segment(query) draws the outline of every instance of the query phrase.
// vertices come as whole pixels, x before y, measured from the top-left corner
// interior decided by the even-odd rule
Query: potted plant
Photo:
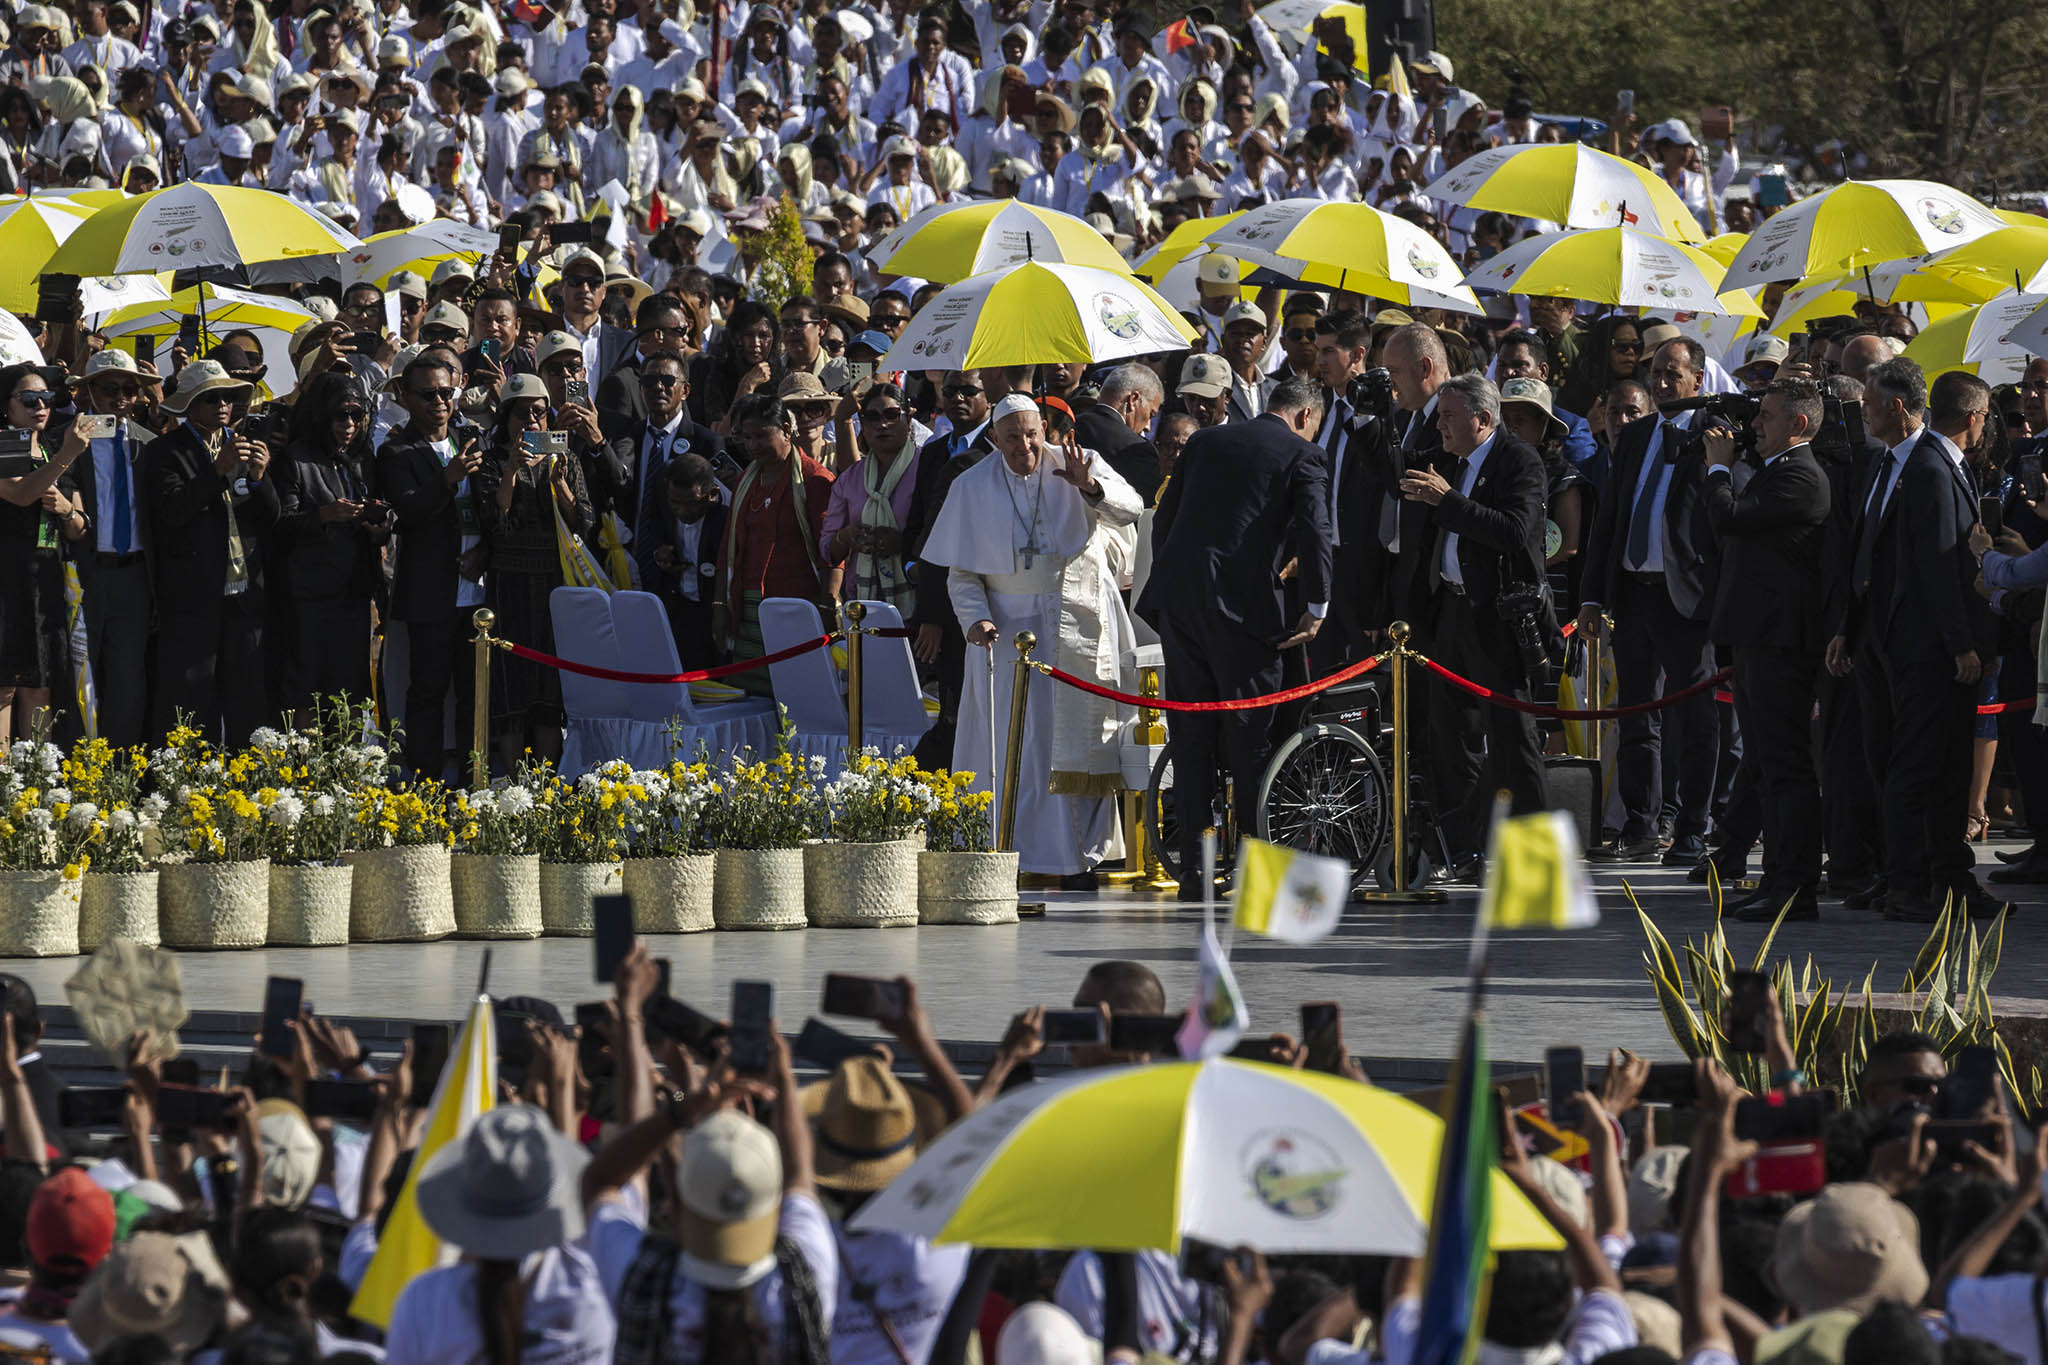
[[[824,840],[804,846],[806,910],[809,924],[825,927],[910,927],[918,923],[918,856],[923,843],[919,828],[936,803],[914,760],[906,755],[889,762],[871,747],[856,754],[840,775],[821,788],[818,799]]]
[[[613,760],[570,783],[554,774],[542,792],[537,818],[541,913],[544,933],[585,937],[593,931],[592,901],[597,895],[618,894],[623,886],[621,864],[626,806],[634,797],[633,769],[623,760]]]
[[[331,792],[263,788],[257,795],[271,839],[269,942],[276,944],[300,946],[338,945],[349,942],[354,871],[344,860],[352,827],[346,801]]]
[[[456,931],[460,936],[486,938],[531,938],[541,935],[543,922],[540,894],[539,856],[534,847],[537,777],[532,769],[487,788],[453,794],[449,816],[457,839],[451,866]]]
[[[140,747],[117,749],[102,738],[79,741],[63,765],[64,779],[78,801],[96,806],[98,815],[89,851],[90,863],[82,880],[78,936],[80,952],[91,953],[113,938],[124,938],[148,947],[160,944],[158,904],[160,879],[152,860],[161,847],[158,823],[167,801],[160,793],[146,793],[147,755]]]
[[[364,787],[353,791],[351,840],[356,850],[343,855],[353,870],[350,937],[356,941],[429,941],[454,933],[455,923],[449,863],[451,839],[445,795],[439,783],[423,780],[402,788]]]
[[[0,956],[74,956],[78,950],[81,883],[100,816],[92,803],[77,801],[62,779],[62,751],[44,741],[20,741],[11,746],[0,769]]]
[[[732,755],[726,768],[711,778],[706,827],[715,855],[713,919],[720,929],[794,929],[808,925],[803,894],[804,866],[802,843],[812,836],[814,788],[804,769],[784,746],[769,759],[748,763],[746,751]]]
[[[633,900],[636,931],[643,934],[700,932],[714,928],[714,855],[709,851],[708,808],[711,796],[707,765],[673,762],[665,769],[634,773],[634,786],[646,796],[629,800],[625,817],[626,853],[622,866],[624,891]]]
[[[918,915],[920,924],[997,924],[1017,922],[1018,855],[1014,852],[993,852],[992,812],[994,793],[970,791],[974,773],[942,771],[926,774],[935,805],[926,820],[926,848],[918,857]]]
[[[269,919],[269,838],[262,809],[251,796],[233,787],[184,785],[173,790],[162,818],[166,851],[160,867],[160,920],[164,945],[176,948],[230,948],[263,946],[267,939]]]

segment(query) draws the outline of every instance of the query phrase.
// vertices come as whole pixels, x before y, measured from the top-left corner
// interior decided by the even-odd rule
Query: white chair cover
[[[863,640],[863,697],[864,743],[888,757],[914,749],[936,720],[926,708],[909,639],[868,636]],[[887,602],[865,601],[865,626],[878,630],[902,630],[904,623],[897,607]]]
[[[667,750],[663,726],[633,717],[629,684],[562,671],[561,679],[566,725],[560,772],[574,779],[610,758],[625,758],[637,767],[652,767],[666,762]],[[614,669],[624,669],[610,602],[610,594],[599,588],[564,587],[555,588],[549,597],[557,654],[564,659]]]
[[[1143,592],[1152,568],[1152,530],[1156,509],[1147,508],[1141,514],[1136,527],[1136,549],[1132,570],[1129,600],[1135,603]],[[1131,619],[1134,638],[1138,645],[1158,645],[1159,637],[1151,626],[1133,613]]]
[[[685,683],[668,684],[624,684],[632,719],[652,723],[666,731],[674,723],[680,723],[680,750],[674,755],[686,762],[696,762],[701,744],[706,760],[718,767],[732,751],[750,746],[758,753],[767,752],[776,724],[775,706],[765,699],[747,698],[725,703],[697,705]],[[665,608],[656,594],[626,589],[610,595],[610,601],[623,671],[671,675],[683,671]]]
[[[794,730],[790,746],[800,757],[823,756],[829,777],[844,771],[848,741],[846,712],[830,650],[820,648],[768,666],[776,700],[787,713]],[[798,598],[766,598],[760,604],[759,615],[764,651],[771,654],[817,637],[826,631],[815,603]]]

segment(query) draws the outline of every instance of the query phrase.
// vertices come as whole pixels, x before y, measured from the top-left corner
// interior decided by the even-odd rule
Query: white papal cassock
[[[1117,588],[1135,556],[1135,525],[1144,507],[1136,491],[1093,451],[1083,452],[1102,494],[1092,501],[1051,471],[1062,454],[1048,447],[1031,476],[1017,476],[999,451],[980,461],[954,481],[924,549],[925,560],[949,567],[949,598],[964,631],[983,619],[996,625],[993,711],[987,650],[969,646],[953,768],[976,773],[976,789],[1000,791],[1007,745],[1018,632],[1031,631],[1039,640],[1032,656],[1072,674],[1129,692],[1135,688],[1128,661],[1133,629]],[[1120,786],[1120,739],[1129,710],[1032,672],[1020,759],[1015,839],[1022,871],[1060,875],[1085,871],[1123,853],[1113,796]]]

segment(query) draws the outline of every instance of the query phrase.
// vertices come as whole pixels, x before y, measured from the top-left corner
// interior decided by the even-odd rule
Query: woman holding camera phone
[[[54,449],[46,434],[56,398],[40,367],[20,364],[0,369],[0,402],[4,402],[6,427],[29,434],[28,457],[33,471],[0,479],[0,740],[32,736],[37,715],[49,707],[51,690],[69,674],[62,542],[80,540],[90,527],[82,507],[57,487],[59,478],[90,444],[74,427]]]
[[[502,390],[492,453],[479,470],[480,516],[490,569],[485,579],[486,603],[497,613],[501,634],[550,653],[554,647],[549,595],[564,583],[557,518],[571,536],[582,536],[596,520],[580,463],[568,450],[566,425],[558,418],[551,423],[548,389],[537,375],[522,374],[509,377]],[[559,676],[553,671],[500,652],[492,656],[493,725],[508,772],[530,747],[537,758],[560,759],[563,717]]]

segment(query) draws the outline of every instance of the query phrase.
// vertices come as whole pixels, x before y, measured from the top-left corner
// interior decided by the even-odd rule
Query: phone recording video
[[[821,1007],[821,1013],[881,1021],[901,1018],[908,1008],[907,994],[902,984],[893,980],[832,972],[825,977]]]
[[[1575,1046],[1560,1046],[1547,1049],[1545,1056],[1545,1096],[1552,1125],[1561,1129],[1576,1130],[1581,1120],[1580,1106],[1574,1097],[1587,1088],[1583,1049]]]
[[[629,895],[606,895],[594,897],[592,907],[595,978],[598,983],[610,983],[615,979],[618,966],[631,950],[634,941],[633,902]]]
[[[303,983],[301,979],[273,976],[266,981],[260,1041],[262,1055],[286,1061],[294,1055],[296,1044],[291,1030],[285,1026],[287,1022],[298,1019],[302,1010]]]
[[[1724,1033],[1731,1050],[1754,1055],[1764,1052],[1769,1034],[1768,1011],[1777,1008],[1776,996],[1767,977],[1754,971],[1737,971],[1728,975],[1728,993],[1723,1025]]]
[[[431,1104],[450,1051],[452,1039],[451,1026],[445,1023],[421,1023],[413,1025],[412,1034],[411,1087],[407,1102],[414,1107],[424,1107]]]
[[[737,980],[732,985],[732,1023],[730,1061],[737,1072],[759,1075],[768,1071],[773,1057],[772,1034],[776,994],[774,982]]]
[[[1305,1069],[1334,1074],[1341,1072],[1345,1058],[1342,1038],[1340,1006],[1335,1001],[1303,1002],[1300,1008],[1300,1020],[1302,1039],[1308,1050]]]
[[[1130,1054],[1145,1054],[1164,1060],[1179,1057],[1178,1032],[1183,1022],[1181,1015],[1117,1014],[1112,1017],[1109,1032],[1109,1046],[1113,1051]]]
[[[1042,1014],[1042,1034],[1047,1045],[1083,1046],[1099,1046],[1107,1043],[1107,1025],[1099,1009],[1048,1009]]]

